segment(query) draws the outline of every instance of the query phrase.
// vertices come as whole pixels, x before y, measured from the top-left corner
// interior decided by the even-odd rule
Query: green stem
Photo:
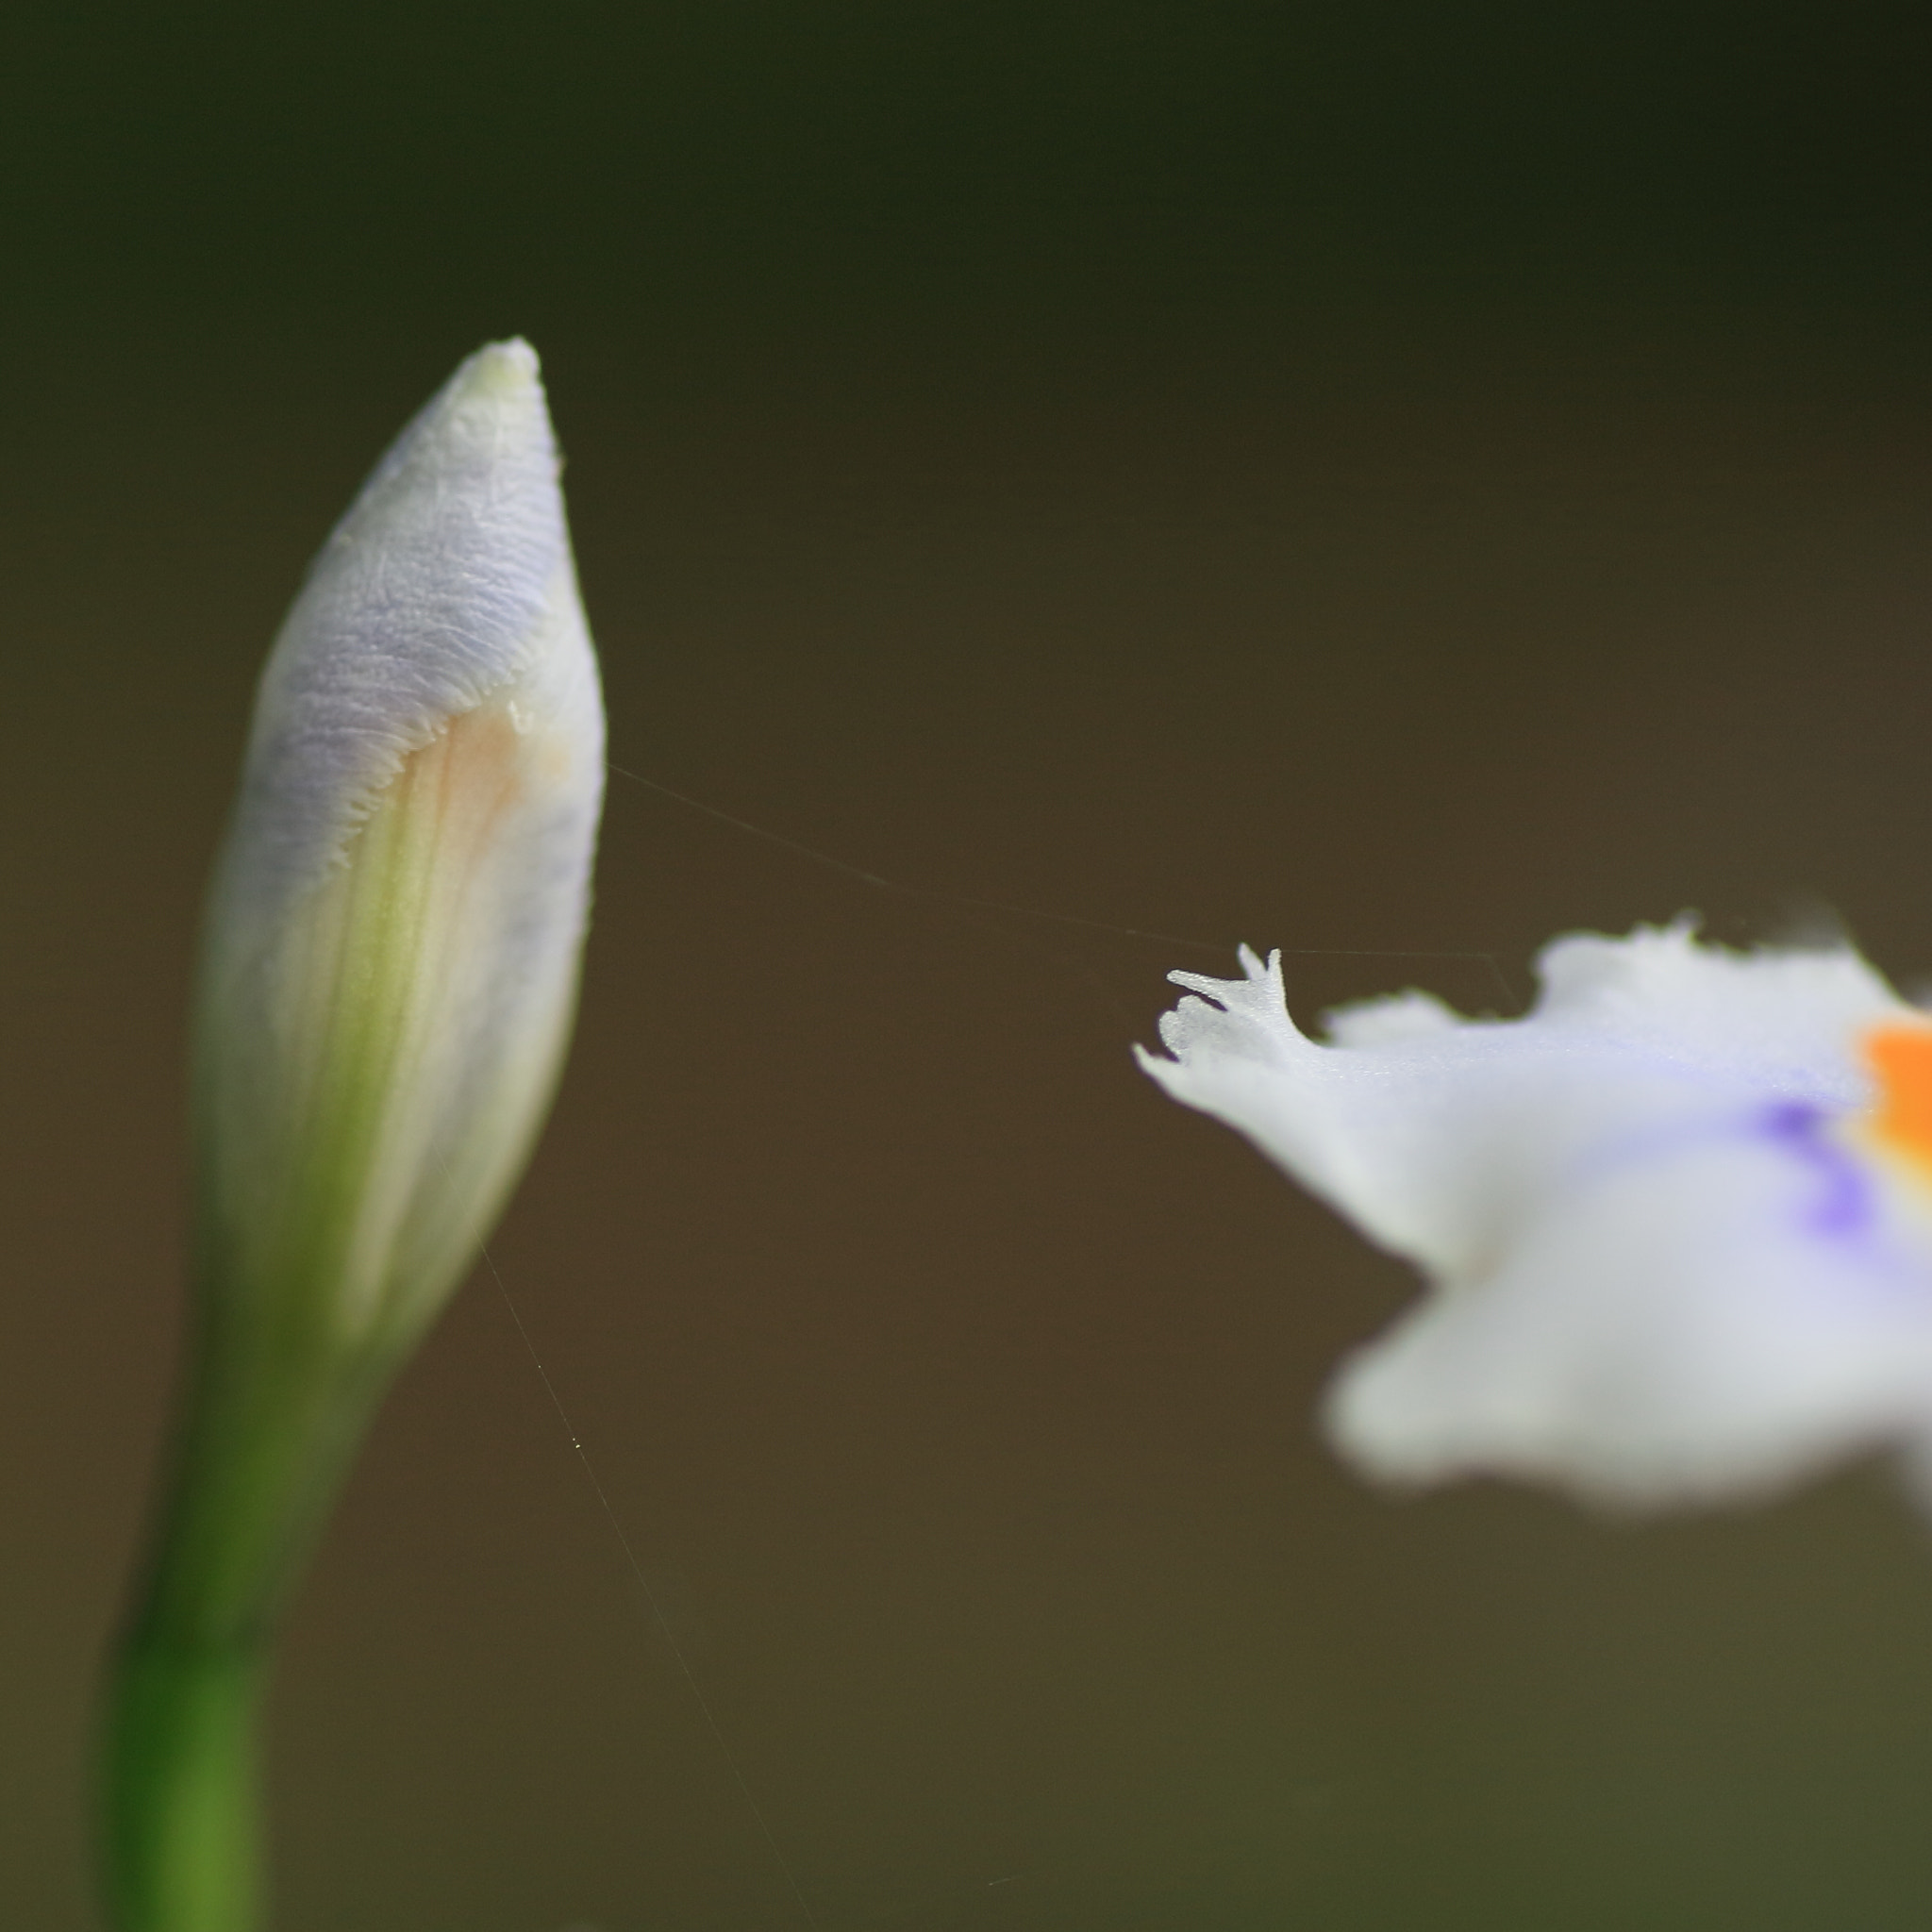
[[[107,1750],[108,1883],[114,1922],[126,1932],[253,1932],[259,1920],[261,1861],[258,1785],[258,1711],[266,1672],[265,1656],[190,1650],[151,1640],[130,1642],[118,1661]]]
[[[258,1746],[259,1709],[282,1608],[318,1535],[387,1374],[326,1344],[272,1296],[283,1318],[264,1325],[246,1299],[210,1295],[205,1300],[166,1496],[136,1608],[110,1663],[101,1778],[108,1899],[115,1932],[257,1932],[262,1909]]]

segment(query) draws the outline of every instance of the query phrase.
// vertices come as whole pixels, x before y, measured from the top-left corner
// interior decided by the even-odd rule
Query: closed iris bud
[[[554,445],[533,352],[512,341],[471,358],[394,445],[318,557],[261,678],[242,791],[211,894],[197,1021],[195,1094],[203,1279],[222,1296],[286,1298],[325,1341],[355,1348],[406,1346],[463,1271],[523,1163],[551,1091],[572,1015],[605,767],[596,663],[575,586]]]
[[[602,709],[595,658],[578,597],[548,416],[533,352],[515,341],[487,347],[464,363],[385,457],[320,554],[275,644],[258,690],[242,781],[208,901],[195,1021],[196,1316],[169,1484],[144,1582],[117,1657],[104,1766],[109,1905],[119,1932],[251,1932],[259,1923],[257,1713],[279,1614],[381,1391],[471,1261],[523,1166],[550,1099],[572,1022],[604,774]]]

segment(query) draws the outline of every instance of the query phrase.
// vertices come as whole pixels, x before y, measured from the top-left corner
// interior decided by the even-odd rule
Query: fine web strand
[[[877,891],[960,911],[996,912],[1210,954],[1224,960],[1235,950],[1231,943],[1208,941],[1088,917],[906,883],[881,874],[751,822],[664,784],[607,761],[608,772],[753,837]],[[1507,1007],[1519,998],[1495,953],[1471,949],[1398,949],[1339,947],[1279,947],[1286,957],[1478,962],[1489,969]]]
[[[480,1252],[519,1336],[656,1625],[676,1663],[680,1674],[762,1840],[790,1890],[805,1923],[815,1929],[820,1923],[761,1808],[641,1561],[553,1381],[533,1342],[519,1308],[486,1244]]]

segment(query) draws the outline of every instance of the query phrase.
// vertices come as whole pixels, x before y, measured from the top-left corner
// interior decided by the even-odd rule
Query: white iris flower
[[[1366,1473],[1405,1485],[1490,1472],[1546,1481],[1604,1503],[1652,1507],[1760,1494],[1837,1457],[1890,1444],[1932,1486],[1932,1016],[1907,1005],[1849,947],[1736,953],[1699,941],[1682,922],[1617,938],[1570,936],[1545,948],[1534,1009],[1518,1021],[1465,1020],[1420,991],[1359,1004],[1330,1015],[1330,1044],[1309,1040],[1290,1020],[1278,961],[1241,951],[1242,980],[1170,975],[1194,992],[1160,1022],[1170,1059],[1141,1052],[1141,1064],[1175,1098],[1228,1123],[1377,1242],[1421,1267],[1430,1291],[1386,1333],[1344,1362],[1326,1404],[1330,1437]]]

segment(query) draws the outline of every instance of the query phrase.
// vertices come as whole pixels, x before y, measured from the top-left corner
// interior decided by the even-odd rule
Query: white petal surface
[[[1545,1478],[1599,1498],[1650,1504],[1760,1491],[1840,1452],[1886,1440],[1912,1444],[1932,1430],[1932,1197],[1862,1145],[1857,1125],[1874,1092],[1857,1043],[1874,1026],[1923,1023],[1849,948],[1739,955],[1701,944],[1685,925],[1556,941],[1540,960],[1541,998],[1522,1021],[1463,1021],[1424,994],[1369,1003],[1332,1016],[1332,1045],[1307,1040],[1288,1018],[1278,965],[1244,953],[1241,981],[1173,975],[1197,992],[1161,1022],[1171,1058],[1141,1058],[1173,1096],[1227,1122],[1381,1243],[1422,1264],[1433,1289],[1391,1332],[1347,1363],[1331,1395],[1328,1423],[1341,1447],[1374,1474],[1410,1483],[1486,1470]]]
[[[450,721],[503,688],[539,658],[545,611],[576,599],[554,440],[534,352],[521,340],[487,346],[466,360],[389,449],[312,563],[262,674],[229,865],[246,872],[237,893],[270,919],[281,894],[303,890],[325,860],[338,856],[375,791]]]

